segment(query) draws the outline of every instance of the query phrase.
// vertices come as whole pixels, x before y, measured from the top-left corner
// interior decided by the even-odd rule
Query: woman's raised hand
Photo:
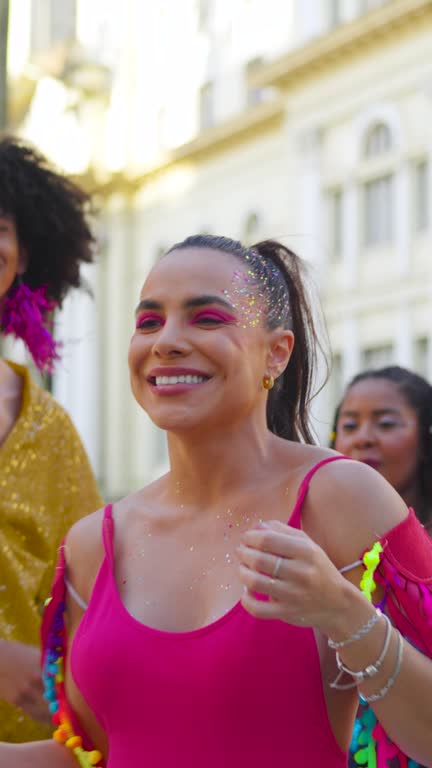
[[[240,562],[240,577],[245,589],[241,602],[244,608],[255,617],[265,619],[279,619],[293,625],[314,627],[331,636],[332,628],[338,625],[341,612],[346,604],[346,582],[323,550],[304,532],[277,521],[267,521],[245,533],[236,552]]]

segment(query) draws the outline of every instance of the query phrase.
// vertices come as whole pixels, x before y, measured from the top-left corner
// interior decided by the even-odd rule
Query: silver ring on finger
[[[282,557],[278,556],[276,559],[272,575],[273,580],[277,578],[280,571],[282,565],[283,559]]]

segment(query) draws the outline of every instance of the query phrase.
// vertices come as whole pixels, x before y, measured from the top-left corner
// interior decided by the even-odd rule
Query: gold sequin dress
[[[0,638],[38,645],[42,604],[49,593],[55,565],[58,545],[72,524],[81,517],[99,508],[102,502],[89,461],[80,439],[68,415],[50,394],[36,384],[25,367],[8,363],[23,379],[22,404],[19,417],[0,448]],[[52,731],[30,720],[23,712],[0,700],[0,741],[25,741],[48,737]]]

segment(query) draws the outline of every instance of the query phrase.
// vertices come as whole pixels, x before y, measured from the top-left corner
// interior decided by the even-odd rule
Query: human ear
[[[295,341],[294,334],[291,330],[277,329],[271,332],[269,342],[269,349],[267,357],[267,366],[268,372],[276,379],[281,375],[287,366],[293,350]]]

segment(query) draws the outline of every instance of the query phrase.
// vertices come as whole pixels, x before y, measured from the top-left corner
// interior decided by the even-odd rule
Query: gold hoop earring
[[[264,389],[269,390],[273,389],[274,384],[274,380],[273,376],[269,375],[264,375],[262,381]]]

